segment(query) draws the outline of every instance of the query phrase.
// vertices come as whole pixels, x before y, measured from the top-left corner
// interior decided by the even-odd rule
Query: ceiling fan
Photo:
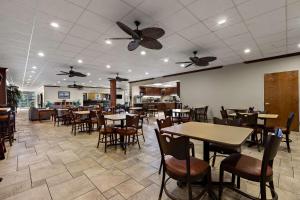
[[[128,79],[119,77],[119,73],[116,74],[118,75],[114,78],[107,78],[110,80],[116,80],[117,82],[128,81],[130,80]]]
[[[73,70],[73,66],[70,66],[70,71],[69,72],[61,71],[60,70],[61,73],[55,75],[68,75],[70,77],[77,77],[75,76],[80,77],[84,77],[88,76],[80,72],[78,72]]]
[[[136,29],[134,30],[129,27],[121,22],[119,22],[119,21],[115,23],[125,32],[132,37],[124,38],[107,38],[110,40],[131,40],[128,45],[128,51],[132,51],[139,47],[139,45],[149,49],[160,49],[162,48],[162,44],[157,40],[165,34],[165,32],[163,29],[155,27],[150,27],[139,30],[140,21],[134,21],[135,25],[136,25]]]
[[[180,64],[185,65],[184,67],[186,68],[194,64],[194,65],[199,66],[208,66],[209,64],[209,62],[211,62],[217,59],[218,58],[210,56],[206,57],[202,57],[200,58],[196,56],[197,52],[198,51],[194,51],[193,53],[194,55],[193,57],[189,57],[190,61],[180,62],[176,62],[176,64]]]
[[[68,85],[68,88],[74,88],[81,89],[85,86],[79,85],[77,85],[75,80],[74,83],[70,85]]]

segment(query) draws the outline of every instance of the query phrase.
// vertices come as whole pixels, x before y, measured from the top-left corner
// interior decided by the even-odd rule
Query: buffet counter
[[[141,107],[146,108],[150,106],[151,108],[151,106],[155,106],[159,111],[163,111],[165,110],[178,108],[178,105],[182,104],[179,102],[153,102],[151,103],[137,103],[133,105],[136,107]]]

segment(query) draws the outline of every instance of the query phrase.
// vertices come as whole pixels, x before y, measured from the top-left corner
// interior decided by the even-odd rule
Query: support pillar
[[[6,72],[7,68],[1,68],[0,66],[0,105],[6,105],[7,103],[6,87]]]
[[[117,80],[114,79],[110,80],[110,107],[111,107],[115,108],[116,106],[116,81]]]

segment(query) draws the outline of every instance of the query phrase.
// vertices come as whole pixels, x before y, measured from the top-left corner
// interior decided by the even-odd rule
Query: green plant
[[[49,101],[48,100],[45,106],[47,108],[48,108],[52,106],[54,104]]]
[[[9,85],[7,88],[7,105],[11,107],[13,109],[17,108],[18,104],[18,102],[21,98],[21,93],[18,87],[19,86]]]

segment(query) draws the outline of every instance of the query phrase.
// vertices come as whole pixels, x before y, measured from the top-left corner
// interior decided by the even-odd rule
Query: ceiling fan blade
[[[140,40],[135,40],[131,41],[128,45],[128,50],[131,51],[135,50],[139,45],[140,44]]]
[[[87,75],[79,72],[73,71],[72,76],[82,77],[86,77]]]
[[[197,64],[196,62],[195,65],[200,66],[208,66],[209,64],[209,62],[203,61],[200,60]]]
[[[190,66],[194,64],[192,63],[189,64],[184,67],[186,68]]]
[[[177,62],[174,64],[184,64],[191,63],[193,62],[187,61],[185,62]]]
[[[131,37],[130,39],[129,37],[127,38],[123,37],[125,38],[108,38],[105,40],[129,40],[134,38]]]
[[[194,63],[195,63],[199,62],[199,58],[197,57],[190,57],[189,59]]]
[[[68,73],[58,73],[60,74],[55,74],[58,75],[68,75]]]
[[[142,34],[142,37],[146,37],[155,39],[159,39],[161,37],[165,34],[165,31],[163,29],[155,27],[148,27],[150,28],[146,28],[141,30]]]
[[[199,60],[207,62],[211,62],[216,60],[218,58],[209,56],[207,57],[206,57],[199,58]]]
[[[145,37],[141,40],[140,45],[146,48],[153,49],[160,49],[162,48],[162,44],[158,41],[157,40],[152,38]]]
[[[130,35],[134,38],[139,38],[139,35],[133,30],[126,25],[121,22],[119,22],[119,21],[115,23],[125,32],[129,35]]]
[[[118,81],[122,82],[120,81],[129,81],[129,79],[124,78],[120,78],[119,76]]]

